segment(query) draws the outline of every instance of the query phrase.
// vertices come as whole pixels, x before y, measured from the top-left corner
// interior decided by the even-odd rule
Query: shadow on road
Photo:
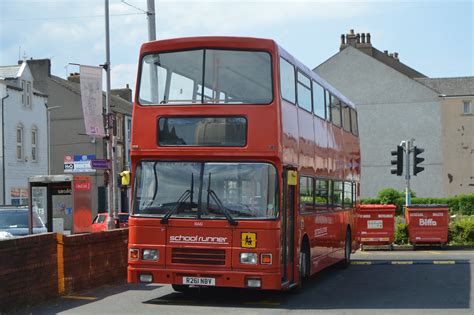
[[[173,293],[143,302],[145,303],[164,305],[214,306],[224,307],[293,309],[297,310],[312,309],[316,310],[327,309],[470,309],[470,295],[471,277],[470,264],[442,265],[416,263],[412,265],[396,265],[380,264],[351,266],[345,270],[330,268],[318,274],[306,282],[303,290],[298,293],[248,290],[224,288],[208,288],[197,290],[190,294]]]

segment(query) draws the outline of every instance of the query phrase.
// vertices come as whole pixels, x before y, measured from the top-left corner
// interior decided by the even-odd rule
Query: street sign
[[[109,169],[109,164],[107,159],[94,159],[92,160],[91,161],[91,167],[95,169]]]

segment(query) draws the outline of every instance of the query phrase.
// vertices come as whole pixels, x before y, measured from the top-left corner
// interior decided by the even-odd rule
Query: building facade
[[[65,158],[77,156],[93,156],[97,159],[106,159],[106,143],[104,139],[91,137],[86,134],[81,100],[80,77],[79,73],[72,73],[66,80],[50,73],[51,64],[49,59],[27,60],[35,79],[36,87],[49,95],[48,104],[50,108],[51,142],[51,154],[50,158],[51,174],[64,174]],[[124,141],[127,131],[123,122],[129,117],[131,117],[132,109],[131,99],[127,100],[118,95],[111,95],[111,110],[114,114],[116,123],[114,148],[115,156],[115,175],[104,176],[104,171],[100,170],[82,174],[92,176],[93,192],[92,204],[93,214],[107,210],[107,181],[112,182],[110,176],[114,176],[126,169],[127,157]],[[127,191],[123,192],[117,187],[116,205],[119,211],[128,211],[128,200],[121,195],[126,195]],[[121,95],[132,95],[128,88],[120,90]],[[128,94],[124,94],[123,90],[129,90]],[[105,94],[103,94],[103,104],[105,104]]]
[[[27,205],[29,200],[28,177],[34,175],[44,175],[48,173],[48,133],[47,114],[48,96],[34,88],[34,78],[26,62],[13,66],[0,66],[0,97],[2,101],[0,116],[2,124],[0,129],[0,176],[1,180],[0,195],[0,204]]]
[[[355,34],[352,29],[348,34],[341,36],[340,51],[313,70],[350,98],[356,105],[358,112],[362,164],[361,173],[361,196],[366,197],[376,196],[379,191],[388,186],[402,191],[405,186],[405,177],[390,174],[392,156],[390,154],[402,140],[415,139],[415,145],[426,150],[422,155],[426,160],[421,164],[426,170],[411,178],[411,188],[419,197],[439,197],[462,193],[469,193],[474,190],[466,182],[469,178],[456,177],[463,182],[463,189],[447,189],[446,184],[453,166],[466,177],[472,176],[472,153],[469,162],[460,162],[461,158],[452,152],[453,143],[468,143],[460,138],[462,133],[453,129],[462,128],[471,115],[456,116],[456,121],[462,118],[463,122],[452,122],[447,113],[452,108],[446,105],[453,99],[426,83],[432,80],[401,62],[398,53],[381,52],[372,46],[370,34]],[[464,94],[460,99],[469,100]],[[472,152],[472,143],[469,147]],[[465,153],[470,150],[463,149]],[[460,91],[453,94],[459,95]]]

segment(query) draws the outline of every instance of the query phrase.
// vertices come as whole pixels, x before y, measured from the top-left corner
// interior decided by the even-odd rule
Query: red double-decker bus
[[[191,286],[214,286],[281,290],[300,285],[305,278],[332,264],[348,264],[354,245],[353,211],[359,197],[360,155],[356,113],[353,103],[270,39],[226,37],[199,37],[174,39],[145,43],[141,48],[137,87],[133,111],[131,152],[133,176],[133,211],[129,221],[129,249],[128,282],[172,284],[176,291],[186,291]]]

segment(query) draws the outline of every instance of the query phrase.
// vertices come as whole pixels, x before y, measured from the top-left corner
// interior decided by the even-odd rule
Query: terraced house
[[[430,78],[401,62],[398,53],[382,52],[374,47],[369,33],[356,34],[352,29],[348,34],[341,35],[340,51],[314,69],[314,71],[352,100],[356,105],[358,112],[362,162],[361,175],[361,195],[365,197],[376,196],[378,191],[389,186],[403,191],[406,179],[391,174],[390,153],[403,140],[414,138],[417,146],[425,149],[423,166],[425,170],[412,179],[411,184],[418,197],[436,197],[449,196],[474,192],[474,117],[472,109],[474,98],[474,77],[442,78]]]

